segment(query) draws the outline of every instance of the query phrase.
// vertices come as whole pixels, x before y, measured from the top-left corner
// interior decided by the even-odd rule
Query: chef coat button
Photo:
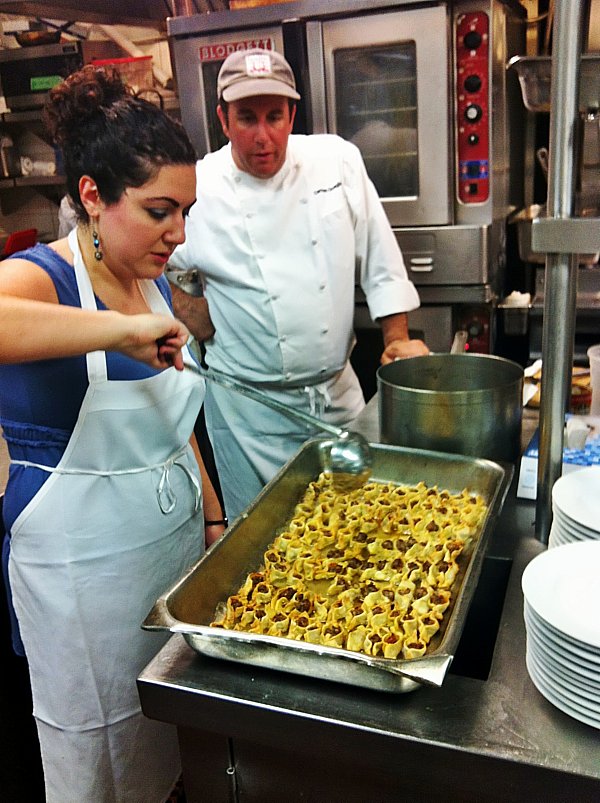
[[[249,219],[253,217],[253,213],[250,212],[246,214],[246,218]]]
[[[316,246],[318,242],[316,239],[314,239],[311,241],[313,246]]]
[[[273,294],[271,297],[272,302],[273,301],[277,301],[279,297],[277,294]]]
[[[326,285],[325,283],[321,283],[319,286],[319,289],[322,290],[326,289]]]
[[[288,380],[292,379],[291,378],[291,373],[289,372],[288,371],[285,375],[285,379]]]
[[[234,179],[236,183],[240,183],[241,179],[241,177],[236,175]]]
[[[325,368],[327,367],[323,367],[320,369],[320,373],[322,374],[325,373],[327,369]]]
[[[282,335],[279,339],[280,342],[282,343],[286,342],[287,339],[285,335]]]
[[[329,330],[328,327],[325,327],[321,330],[322,334],[327,334]]]
[[[309,203],[308,202],[308,199],[304,197],[300,199],[300,203],[305,204]]]

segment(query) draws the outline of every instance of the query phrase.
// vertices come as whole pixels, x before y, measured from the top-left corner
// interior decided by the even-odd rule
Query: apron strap
[[[171,484],[171,472],[174,467],[178,467],[186,474],[194,492],[194,513],[198,512],[200,505],[202,493],[200,483],[194,473],[181,460],[188,448],[186,444],[165,461],[160,463],[147,466],[125,469],[107,471],[54,467],[25,460],[12,460],[11,464],[30,468],[34,468],[54,474],[79,475],[111,476],[143,473],[157,469],[162,469],[156,492],[159,506],[163,514],[170,514],[176,508],[177,498]]]
[[[68,244],[73,254],[75,275],[82,309],[97,310],[97,305],[92,285],[80,251],[77,235],[78,228],[73,228],[68,236]],[[107,381],[108,376],[107,371],[105,351],[94,351],[86,354],[86,362],[89,382]]]

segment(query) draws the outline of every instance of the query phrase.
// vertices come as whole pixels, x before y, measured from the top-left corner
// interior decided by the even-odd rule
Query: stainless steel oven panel
[[[423,306],[407,314],[410,333],[415,334],[425,341],[432,352],[448,352],[452,343],[453,333],[453,316],[452,307],[440,305],[434,306]]]
[[[416,147],[418,176],[416,195],[399,196],[380,194],[392,225],[442,225],[451,223],[450,190],[452,166],[449,111],[449,58],[446,8],[442,6],[420,8],[365,15],[360,21],[353,17],[327,20],[307,25],[307,47],[313,109],[313,124],[315,132],[339,133],[348,138],[346,132],[338,130],[337,113],[341,109],[336,96],[335,56],[342,51],[357,50],[366,51],[371,48],[414,45],[416,69],[416,127],[402,128],[381,122],[385,129],[385,149],[391,148],[390,136],[401,152]],[[408,144],[403,138],[404,132],[416,134],[416,142]],[[365,109],[365,122],[372,124],[378,122],[369,110]],[[367,162],[369,156],[364,145],[359,145]],[[384,86],[384,81],[377,77],[373,84]],[[363,95],[370,89],[366,85]]]
[[[492,279],[490,266],[491,226],[470,226],[430,227],[422,227],[395,229],[394,232],[403,254],[407,271],[412,281],[417,285],[453,285],[488,284]]]
[[[199,37],[179,38],[170,38],[171,58],[174,66],[179,96],[182,100],[181,107],[182,122],[200,156],[218,149],[226,141],[216,117],[216,86],[217,72],[225,57],[235,49],[246,49],[253,46],[271,48],[283,54],[283,37],[281,24],[268,27],[238,30],[228,30],[204,32]]]

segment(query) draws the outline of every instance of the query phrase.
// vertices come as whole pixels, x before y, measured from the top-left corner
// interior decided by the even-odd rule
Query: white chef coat
[[[357,147],[333,134],[289,137],[285,163],[274,177],[260,180],[237,168],[229,145],[203,158],[197,165],[198,198],[186,223],[186,242],[177,248],[169,264],[179,269],[199,269],[216,334],[205,343],[208,366],[261,387],[290,405],[318,413],[332,424],[348,424],[365,405],[359,383],[348,361],[355,340],[353,329],[355,281],[363,287],[373,319],[414,309],[420,305],[417,292],[407,276],[401,252]],[[205,408],[228,517],[236,517],[306,438],[315,433],[232,392],[208,385]]]
[[[170,261],[171,267],[200,269],[216,333],[206,344],[208,365],[254,383],[293,387],[318,382],[335,375],[344,367],[354,343],[353,326],[355,275],[363,288],[373,319],[418,308],[418,295],[407,275],[397,242],[356,147],[334,135],[293,136],[289,138],[286,160],[280,171],[270,179],[258,179],[236,168],[229,145],[199,161],[197,169],[198,197],[186,223],[186,242],[177,248]]]

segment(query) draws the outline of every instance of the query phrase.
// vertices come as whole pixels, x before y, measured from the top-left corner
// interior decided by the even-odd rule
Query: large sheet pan
[[[263,490],[253,503],[230,527],[219,542],[210,550],[170,589],[159,598],[142,625],[143,629],[169,631],[182,634],[189,645],[199,653],[213,657],[380,690],[403,692],[413,690],[421,684],[441,686],[459,642],[468,608],[478,580],[489,536],[502,505],[512,476],[512,467],[477,458],[372,443],[374,480],[412,485],[421,481],[457,493],[466,487],[482,496],[488,505],[488,512],[480,537],[461,555],[461,569],[454,585],[452,602],[446,613],[441,627],[422,658],[409,661],[372,657],[338,648],[310,644],[289,639],[209,627],[218,603],[237,591],[249,572],[257,569],[267,548],[278,530],[286,524],[309,482],[315,479],[326,464],[332,440],[317,438],[308,441]]]

